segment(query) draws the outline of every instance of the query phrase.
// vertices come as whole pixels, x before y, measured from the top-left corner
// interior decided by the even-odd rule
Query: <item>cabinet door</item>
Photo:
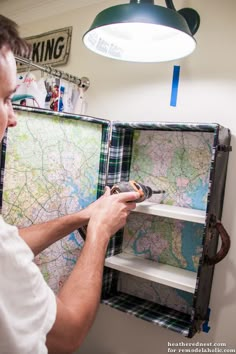
[[[109,124],[105,121],[88,117],[82,117],[71,115],[48,112],[20,107],[17,111],[18,123],[16,128],[8,130],[3,189],[2,213],[6,222],[22,227],[47,221],[79,210],[87,206],[94,201],[104,188],[105,184],[103,173],[105,174],[108,149],[108,138]],[[84,242],[79,232],[75,231],[53,245],[36,257],[36,261],[49,285],[56,292],[70,273],[75,264]]]

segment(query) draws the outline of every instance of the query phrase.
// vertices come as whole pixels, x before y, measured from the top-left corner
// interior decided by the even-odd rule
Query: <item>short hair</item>
[[[18,30],[18,25],[13,21],[9,19],[2,15],[0,15],[0,50],[5,46],[9,48],[15,55],[26,56],[30,55],[30,47],[28,43],[22,38],[20,36]]]

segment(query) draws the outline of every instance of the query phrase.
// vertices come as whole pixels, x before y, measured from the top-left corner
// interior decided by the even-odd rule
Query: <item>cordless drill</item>
[[[142,202],[147,199],[148,199],[154,194],[158,194],[165,193],[165,191],[163,190],[152,190],[150,187],[140,183],[133,180],[127,181],[129,182],[122,181],[114,185],[111,189],[111,194],[116,194],[124,192],[129,192],[134,191],[139,193],[140,197],[136,200],[133,202],[138,203]]]

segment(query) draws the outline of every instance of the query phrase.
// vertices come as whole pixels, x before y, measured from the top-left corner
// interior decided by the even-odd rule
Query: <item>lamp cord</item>
[[[167,8],[177,11],[176,10],[172,0],[165,0],[165,1]]]

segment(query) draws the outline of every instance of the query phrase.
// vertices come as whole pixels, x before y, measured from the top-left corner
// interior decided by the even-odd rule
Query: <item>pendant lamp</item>
[[[114,59],[135,62],[160,62],[178,59],[186,56],[192,53],[196,46],[196,42],[193,36],[199,28],[200,21],[200,17],[196,11],[190,8],[186,8],[176,11],[174,6],[172,0],[165,0],[166,7],[155,5],[153,0],[131,0],[129,4],[124,4],[111,7],[104,10],[98,14],[88,31],[84,34],[83,39],[85,46],[96,53]]]

